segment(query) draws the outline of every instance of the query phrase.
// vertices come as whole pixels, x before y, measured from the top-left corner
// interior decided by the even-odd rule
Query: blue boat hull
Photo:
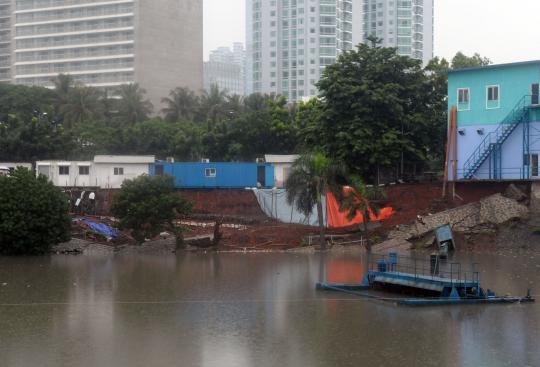
[[[325,283],[319,282],[316,286],[316,290],[323,290],[336,291],[374,300],[384,301],[406,306],[432,306],[455,305],[469,305],[492,304],[530,303],[536,301],[531,297],[478,297],[456,298],[439,297],[437,298],[404,298],[384,297],[364,292],[372,288],[371,286],[356,284],[347,284]]]

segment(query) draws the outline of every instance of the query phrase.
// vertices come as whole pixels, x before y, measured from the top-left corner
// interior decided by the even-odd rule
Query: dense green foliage
[[[451,65],[452,69],[460,69],[473,67],[486,66],[492,63],[490,59],[481,56],[480,54],[476,53],[472,56],[467,56],[461,52],[458,52],[451,61]]]
[[[376,177],[379,167],[398,167],[401,161],[424,162],[441,155],[440,147],[442,127],[446,125],[446,116],[443,96],[447,94],[441,90],[436,76],[423,70],[420,61],[397,55],[396,49],[379,47],[375,41],[373,47],[362,44],[355,50],[342,54],[336,63],[326,68],[318,85],[324,102],[320,107],[319,119],[308,128],[309,135],[307,141],[313,144],[319,143],[326,153],[340,159],[354,172],[366,177]]]
[[[289,103],[281,96],[255,94],[244,97],[229,94],[215,87],[200,94],[185,88],[176,88],[163,98],[163,110],[151,105],[145,97],[145,91],[135,84],[108,90],[96,89],[77,84],[70,76],[60,75],[54,79],[54,89],[0,84],[0,161],[29,161],[51,159],[90,159],[97,154],[155,154],[159,160],[171,156],[180,161],[197,161],[203,157],[216,161],[251,161],[266,154],[290,154],[318,150],[345,163],[355,173],[370,181],[376,180],[380,168],[390,169],[402,176],[409,166],[441,166],[447,117],[446,96],[447,79],[445,74],[435,72],[450,68],[445,60],[434,59],[424,70],[418,61],[397,55],[395,49],[379,47],[376,38],[371,46],[359,44],[358,49],[342,54],[336,63],[326,68],[319,83],[320,97],[306,102]],[[454,63],[463,64],[463,57],[457,54]],[[489,62],[476,55],[471,58],[477,62]]]
[[[10,177],[0,176],[0,255],[34,255],[47,253],[53,245],[69,240],[70,219],[68,212],[68,203],[64,194],[44,177],[36,177],[30,170],[19,168]]]
[[[120,220],[120,228],[131,230],[133,238],[142,244],[146,239],[154,237],[164,230],[172,231],[176,236],[178,245],[182,245],[183,239],[181,230],[173,224],[173,220],[189,214],[191,210],[191,204],[175,191],[173,177],[169,176],[141,176],[132,180],[126,180],[118,194],[114,196],[110,212]]]

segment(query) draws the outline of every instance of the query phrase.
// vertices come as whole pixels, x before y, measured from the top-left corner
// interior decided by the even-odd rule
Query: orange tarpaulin
[[[357,216],[350,221],[347,219],[348,213],[346,212],[340,212],[340,206],[336,198],[332,193],[328,192],[326,196],[327,216],[327,224],[328,228],[339,228],[346,227],[363,223],[364,219],[362,214],[358,212]],[[392,216],[394,211],[392,207],[381,208],[377,217],[370,210],[370,221],[382,221]]]

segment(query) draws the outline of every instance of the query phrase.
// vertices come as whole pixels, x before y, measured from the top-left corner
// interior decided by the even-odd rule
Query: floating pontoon
[[[443,260],[437,255],[432,255],[428,260],[402,256],[392,253],[388,255],[370,255],[368,262],[368,270],[361,284],[317,283],[317,289],[343,292],[367,298],[393,302],[400,305],[409,305],[413,306],[434,305],[480,304],[534,302],[534,298],[530,296],[530,292],[524,297],[498,296],[490,290],[484,290],[480,284],[480,274],[476,269],[478,264],[473,264],[471,271],[462,271],[462,264]],[[383,297],[366,291],[374,289],[395,292],[402,294],[414,294],[415,298],[397,297]]]

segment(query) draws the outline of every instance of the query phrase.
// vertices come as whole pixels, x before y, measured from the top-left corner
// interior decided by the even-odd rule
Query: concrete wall
[[[539,175],[533,177],[533,166],[525,167],[523,164],[523,126],[519,125],[503,144],[501,150],[502,179],[509,180],[532,179],[540,179]],[[458,135],[457,142],[457,171],[458,179],[462,179],[465,173],[463,168],[465,163],[481,142],[488,134],[496,129],[498,125],[488,124],[482,125],[469,125],[463,128],[465,135]],[[530,154],[540,154],[540,122],[530,122]],[[490,156],[475,173],[475,179],[485,180],[490,179]],[[485,134],[479,135],[476,131],[483,128]],[[448,171],[452,179],[451,164]],[[540,167],[537,167],[540,171]]]
[[[135,47],[136,51],[135,70],[135,80],[147,91],[147,95],[154,106],[154,111],[157,115],[162,108],[161,99],[168,96],[170,91],[177,87],[187,87],[198,93],[203,88],[203,17],[202,0],[139,0],[137,3],[136,18],[137,23]]]

